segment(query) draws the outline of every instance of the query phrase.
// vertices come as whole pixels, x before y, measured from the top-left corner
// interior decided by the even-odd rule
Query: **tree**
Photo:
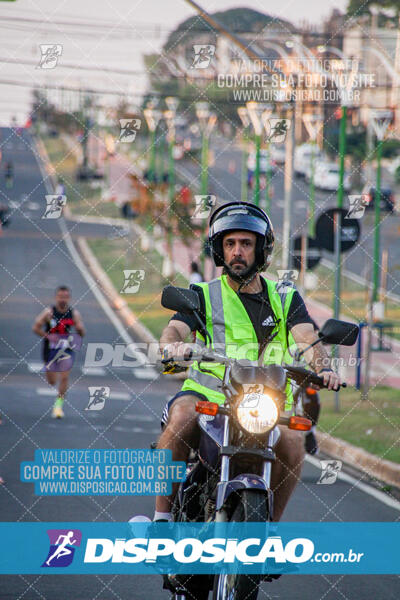
[[[288,33],[294,30],[293,25],[288,21],[271,16],[252,9],[244,8],[238,8],[214,13],[212,16],[220,23],[232,31],[238,33],[261,32],[264,28],[274,26],[274,28],[280,27],[284,31]],[[197,35],[203,33],[211,34],[215,36],[215,32],[209,24],[205,20],[198,16],[194,16],[187,19],[179,25],[177,29],[170,34],[164,47],[164,51],[171,51],[175,46],[183,44],[189,41],[193,42],[193,38]]]
[[[366,14],[370,14],[370,6],[374,5],[378,5],[383,9],[387,8],[391,9],[394,8],[399,16],[400,10],[400,0],[350,0],[347,10],[347,14],[350,16],[357,17]]]

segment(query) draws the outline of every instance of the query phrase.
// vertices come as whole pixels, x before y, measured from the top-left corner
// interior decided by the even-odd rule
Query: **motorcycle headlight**
[[[277,404],[270,395],[262,393],[249,393],[244,395],[237,405],[236,412],[237,419],[241,427],[248,432],[254,434],[263,434],[270,430],[277,424],[279,417],[279,410]]]

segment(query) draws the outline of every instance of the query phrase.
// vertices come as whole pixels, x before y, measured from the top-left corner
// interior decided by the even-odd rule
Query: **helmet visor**
[[[236,213],[238,214],[230,214],[220,217],[211,225],[210,236],[230,231],[248,231],[265,236],[268,229],[268,224],[263,219],[253,215]]]

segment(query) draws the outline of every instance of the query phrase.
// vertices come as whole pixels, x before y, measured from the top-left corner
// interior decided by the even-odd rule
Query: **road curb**
[[[143,342],[150,343],[157,343],[156,339],[150,331],[141,323],[133,312],[129,307],[124,299],[119,295],[112,282],[104,270],[91,250],[85,238],[79,236],[76,241],[76,245],[84,261],[89,268],[93,276],[113,308],[118,314],[128,329],[129,327]]]
[[[354,467],[365,472],[370,476],[380,481],[398,488],[400,487],[400,465],[390,461],[383,459],[349,443],[334,437],[326,433],[317,432],[317,439],[321,451]]]

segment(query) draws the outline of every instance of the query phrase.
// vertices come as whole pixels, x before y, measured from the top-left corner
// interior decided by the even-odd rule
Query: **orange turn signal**
[[[304,417],[298,416],[291,416],[289,420],[289,423],[288,428],[293,430],[302,431],[308,431],[310,430],[312,426],[312,422],[308,419]]]
[[[313,388],[309,387],[307,387],[306,390],[305,390],[308,395],[315,395],[317,394],[317,390]]]
[[[219,406],[218,404],[214,402],[204,401],[198,401],[196,404],[195,408],[196,412],[213,416],[216,416],[218,412]]]

